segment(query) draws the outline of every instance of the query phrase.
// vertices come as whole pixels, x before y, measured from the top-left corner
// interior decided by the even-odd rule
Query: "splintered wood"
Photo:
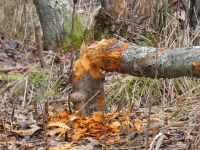
[[[84,73],[88,72],[91,76],[94,79],[98,79],[102,78],[102,74],[100,69],[104,70],[105,71],[113,71],[120,70],[120,67],[121,55],[128,46],[128,45],[121,42],[115,39],[111,39],[107,40],[104,39],[88,47],[84,45],[83,47],[82,45],[81,51],[80,58],[75,62],[73,70],[73,79],[75,80],[79,80],[82,76]]]

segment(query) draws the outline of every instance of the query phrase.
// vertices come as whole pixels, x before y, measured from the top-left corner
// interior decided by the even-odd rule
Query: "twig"
[[[43,48],[43,44],[41,34],[41,28],[39,24],[39,21],[36,21],[35,24],[35,36],[37,47],[37,51],[40,63],[42,68],[45,68],[47,66],[44,60]]]
[[[25,71],[29,69],[28,67],[8,67],[10,68],[0,69],[0,72],[4,73],[8,73],[13,71],[17,71],[15,72],[19,71],[17,72],[24,71]]]
[[[151,116],[152,102],[152,90],[150,87],[148,94],[149,94],[148,99],[148,119],[146,120],[148,120],[147,124],[146,139],[146,150],[148,150],[149,144],[149,134],[151,122],[150,121]]]
[[[188,22],[189,6],[189,2],[188,0],[186,8],[184,9],[186,9],[185,12],[185,19],[184,24],[182,38],[181,36],[180,46],[183,47],[184,45],[185,36]]]
[[[27,90],[28,82],[28,76],[26,76],[25,85],[24,89],[24,93],[22,105],[22,108],[24,108],[26,101]]]
[[[150,148],[147,150],[154,150],[154,146],[156,145],[155,150],[159,150],[160,147],[164,138],[164,136],[162,132],[159,132],[159,134],[157,134],[150,145]],[[157,140],[157,145],[156,143]]]
[[[75,18],[75,14],[76,8],[77,0],[73,0],[73,5],[72,20],[72,27],[71,31],[72,35],[72,44],[71,42],[72,46],[71,51],[71,56],[70,69],[71,71],[69,75],[68,83],[70,83],[70,81],[72,78],[72,73],[74,58],[75,45],[74,40],[74,28]],[[72,112],[70,104],[70,93],[69,91],[68,100],[68,107],[70,112]]]
[[[43,123],[44,127],[45,137],[46,148],[48,148],[48,143],[47,132],[47,128],[48,114],[48,102],[47,100],[44,104],[43,113]]]
[[[148,113],[148,118],[147,127],[147,131],[146,135],[147,133],[146,144],[146,150],[148,150],[149,144],[149,136],[151,121],[150,123],[151,118],[151,114],[152,104],[152,90],[151,86],[149,90],[148,103],[148,108],[149,106]],[[156,67],[154,81],[157,79],[158,73],[158,67],[157,63],[158,57],[158,48],[156,48]],[[152,83],[153,85],[153,82]]]

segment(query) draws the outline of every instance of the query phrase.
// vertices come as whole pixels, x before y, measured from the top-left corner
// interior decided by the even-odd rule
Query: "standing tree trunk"
[[[88,115],[95,111],[105,110],[105,102],[103,86],[103,77],[102,70],[109,72],[114,71],[125,74],[128,74],[140,77],[161,78],[175,78],[183,76],[200,77],[200,45],[192,48],[183,48],[171,49],[147,47],[141,47],[133,45],[124,43],[115,39],[111,39],[109,40],[103,40],[92,45],[81,49],[81,55],[79,59],[75,62],[73,70],[73,80],[74,90],[71,96],[73,102],[77,111],[80,110],[83,115]]]
[[[197,27],[197,25],[200,25],[199,21],[200,23],[200,1],[198,0],[191,0],[191,5],[190,10],[191,8],[190,19],[190,26],[195,30]]]
[[[44,49],[47,50],[52,50],[62,45],[66,33],[64,30],[64,21],[65,19],[63,14],[61,14],[65,12],[60,8],[55,8],[53,7],[57,4],[51,0],[33,0],[33,2],[36,7],[37,13],[38,13],[40,22],[42,27],[43,33]],[[53,3],[50,3],[51,2]]]
[[[199,30],[198,32],[200,25],[200,0],[191,0],[190,11],[191,11],[189,17],[190,25],[194,32],[195,31],[198,33],[194,33],[199,35],[194,35],[195,37],[194,43],[192,44],[198,45],[200,42]]]

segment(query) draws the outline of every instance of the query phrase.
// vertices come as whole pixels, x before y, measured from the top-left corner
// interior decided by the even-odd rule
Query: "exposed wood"
[[[136,46],[132,44],[127,44],[115,39],[105,40],[105,39],[94,44],[87,46],[81,49],[81,54],[79,59],[75,62],[73,70],[73,92],[71,96],[76,110],[80,110],[80,109],[84,104],[88,103],[86,107],[80,113],[84,115],[87,115],[95,111],[105,110],[105,99],[103,85],[103,77],[102,70],[105,71],[110,72],[114,71],[125,74],[128,74],[139,77],[147,77],[154,78],[155,76],[158,78],[175,78],[183,76],[200,77],[200,46],[185,48],[168,49],[164,48],[142,47]],[[87,102],[97,91],[101,91],[91,102]]]
[[[81,110],[80,113],[84,116],[90,114],[95,111],[101,111],[105,110],[105,101],[104,88],[103,83],[104,77],[99,68],[98,69],[95,65],[91,64],[90,60],[87,54],[87,48],[86,46],[82,46],[80,57],[74,64],[73,71],[73,93],[70,95],[71,101],[74,105],[77,111]],[[86,103],[87,105],[82,110],[82,108]],[[97,95],[94,97],[92,96]]]

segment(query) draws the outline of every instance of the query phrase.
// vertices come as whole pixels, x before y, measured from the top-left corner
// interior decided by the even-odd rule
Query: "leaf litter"
[[[147,120],[148,113],[146,108],[140,107],[131,113],[127,108],[118,112],[96,112],[87,117],[81,117],[76,113],[72,113],[66,110],[66,99],[63,99],[63,93],[69,92],[69,90],[62,90],[57,93],[52,93],[47,90],[50,96],[44,98],[44,100],[49,99],[49,111],[45,120],[44,111],[42,98],[39,94],[36,101],[34,95],[38,92],[35,87],[39,88],[43,91],[46,87],[39,87],[43,81],[37,80],[36,85],[29,85],[27,76],[35,70],[39,70],[38,60],[36,56],[36,49],[16,42],[11,40],[0,38],[0,96],[0,149],[49,149],[51,150],[70,149],[74,150],[79,149],[100,149],[104,148],[113,149],[145,149]],[[153,104],[150,122],[150,144],[155,146],[159,140],[159,135],[163,135],[163,140],[160,148],[165,149],[199,149],[199,141],[200,105],[199,98],[192,100],[186,105],[184,95],[179,104],[179,108],[170,107],[162,108]],[[69,54],[60,52],[50,52],[45,53],[47,60],[50,64],[55,57],[65,64],[69,64]],[[52,77],[47,79],[52,80],[52,86],[59,77],[57,73],[59,70],[53,70]],[[17,96],[15,93],[16,86],[19,88]],[[59,64],[54,63],[56,69]],[[23,85],[20,89],[18,85]],[[67,81],[66,76],[63,80]],[[68,86],[65,82],[64,87]],[[151,143],[154,140],[155,144]],[[157,135],[158,139],[155,138]],[[66,70],[68,69],[66,65]],[[110,84],[109,82],[105,84]]]

